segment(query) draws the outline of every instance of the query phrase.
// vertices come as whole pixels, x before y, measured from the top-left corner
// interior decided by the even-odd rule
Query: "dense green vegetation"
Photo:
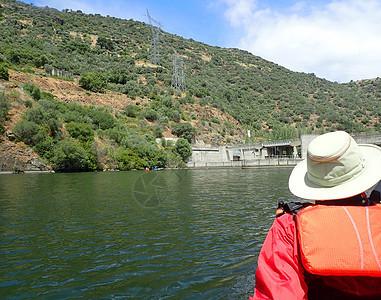
[[[5,131],[5,126],[4,128],[3,123],[5,120],[7,115],[10,108],[11,103],[10,102],[6,96],[5,93],[0,93],[0,134],[3,134]]]
[[[21,138],[54,164],[57,169],[68,171],[74,162],[78,170],[92,170],[98,168],[94,138],[103,138],[113,143],[112,160],[121,169],[140,168],[157,165],[176,165],[188,156],[183,140],[190,142],[199,132],[187,122],[195,117],[184,113],[184,105],[188,103],[208,104],[230,114],[240,122],[243,128],[251,130],[252,136],[270,139],[283,139],[296,137],[303,133],[315,131],[322,132],[340,129],[355,132],[380,130],[381,102],[381,80],[377,79],[341,84],[317,78],[314,74],[296,73],[242,50],[214,47],[167,33],[160,39],[160,66],[149,64],[149,49],[151,45],[149,26],[144,23],[84,13],[67,9],[62,11],[46,7],[42,8],[11,0],[0,0],[0,77],[7,80],[8,69],[36,72],[34,68],[44,68],[46,72],[54,75],[51,70],[59,70],[63,77],[71,79],[77,77],[82,87],[92,92],[104,92],[107,88],[123,93],[136,101],[136,105],[127,105],[123,112],[117,113],[93,107],[86,108],[79,105],[58,103],[54,97],[27,83],[24,88],[31,96],[34,105],[24,103],[30,108],[15,129]],[[171,88],[174,51],[184,59],[187,91],[181,93]],[[154,138],[160,138],[166,129],[183,139],[178,145],[156,145]],[[215,132],[226,142],[230,141],[228,134],[234,135],[234,128],[226,127]],[[77,157],[67,159],[68,153],[77,152]],[[207,120],[211,126],[219,120]],[[143,99],[148,100],[146,105],[139,105]],[[154,122],[149,127],[145,121]]]
[[[136,126],[136,122],[143,119],[139,117],[134,118],[122,115],[117,119],[108,111],[107,107],[86,107],[76,103],[65,103],[55,100],[51,93],[41,92],[39,88],[29,83],[24,83],[24,89],[33,96],[34,100],[24,101],[30,107],[22,116],[21,121],[17,123],[13,130],[17,138],[35,149],[41,157],[50,163],[56,171],[70,172],[75,171],[87,171],[116,168],[121,170],[142,169],[148,168],[152,169],[156,166],[162,168],[169,167],[184,167],[184,161],[191,155],[191,147],[187,140],[179,139],[180,143],[173,145],[169,143],[159,148],[152,134],[152,130],[143,122],[140,126]],[[0,94],[0,112],[4,119],[9,108],[9,101],[4,94]],[[98,148],[99,144],[109,142],[104,154]],[[40,97],[34,97],[37,93]]]

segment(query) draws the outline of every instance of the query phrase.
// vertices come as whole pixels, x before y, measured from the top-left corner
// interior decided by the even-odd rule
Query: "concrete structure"
[[[202,161],[189,161],[186,165],[190,168],[206,168],[229,167],[251,168],[255,167],[276,166],[294,166],[303,159],[299,158],[283,158],[279,157],[277,158],[257,159],[251,160],[229,161],[230,162],[225,161],[215,162],[217,161],[212,162]]]
[[[307,148],[309,144],[317,135],[302,135],[300,139],[291,141],[273,141],[260,144],[237,146],[226,146],[214,147],[198,144],[198,146],[193,145],[192,150],[192,155],[186,165],[191,168],[202,167],[249,167],[272,166],[293,166],[306,157],[307,153]],[[360,134],[353,136],[357,143],[375,144],[381,146],[381,134]]]
[[[211,163],[216,162],[226,162],[230,161],[230,158],[229,154],[226,150],[225,146],[221,147],[192,147],[192,155],[189,161],[196,162],[207,162]],[[233,155],[232,158],[231,160],[233,160]]]
[[[306,158],[307,154],[307,149],[309,144],[314,138],[318,136],[319,135],[315,135],[311,134],[309,135],[302,135],[301,138],[301,156],[302,158]]]
[[[381,134],[369,134],[365,133],[363,134],[358,134],[352,135],[358,144],[374,144],[380,146],[381,146]]]
[[[300,140],[295,140],[293,141],[275,141],[262,144],[263,149],[262,152],[265,151],[267,152],[265,156],[264,157],[284,156],[297,158],[299,156],[298,153],[297,147],[302,145],[301,144]]]
[[[269,165],[294,165],[297,163],[299,155],[297,149],[300,145],[300,140],[293,141],[285,141],[271,142],[260,144],[237,146],[227,146],[213,147],[204,145],[192,146],[192,154],[187,163],[188,167],[249,167]]]

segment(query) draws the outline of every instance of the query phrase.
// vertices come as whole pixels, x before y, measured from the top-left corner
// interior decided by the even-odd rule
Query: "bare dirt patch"
[[[56,99],[63,102],[77,102],[83,105],[90,106],[90,105],[99,106],[109,106],[117,110],[123,110],[126,105],[130,104],[134,104],[138,101],[143,104],[148,101],[144,99],[137,99],[133,100],[126,95],[113,91],[108,90],[104,93],[93,93],[82,89],[77,81],[67,81],[40,75],[28,74],[10,70],[10,80],[20,83],[30,82],[39,87],[43,91],[48,92],[56,96]]]

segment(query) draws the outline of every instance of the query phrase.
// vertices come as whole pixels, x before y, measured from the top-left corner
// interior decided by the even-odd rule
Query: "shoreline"
[[[0,175],[8,175],[13,174],[17,175],[24,174],[30,174],[37,173],[35,174],[50,173],[57,173],[53,170],[44,170],[46,171],[41,170],[35,171],[30,170],[28,171],[23,171],[19,172],[11,171],[0,171]]]
[[[283,163],[276,163],[270,164],[272,163],[256,164],[245,164],[240,161],[240,163],[228,163],[230,164],[211,162],[202,164],[196,163],[191,162],[190,164],[188,161],[188,167],[180,169],[198,170],[197,169],[203,170],[201,169],[227,169],[234,168],[247,169],[270,168],[285,168],[289,167],[290,168],[295,166],[300,160],[291,162]],[[15,171],[0,171],[0,175],[11,175],[34,174],[53,174],[58,173],[53,170],[28,170],[19,172]],[[119,170],[104,170],[100,171],[90,171],[91,173],[104,172],[122,172]],[[173,170],[177,168],[166,168],[162,170]],[[74,173],[72,172],[58,172],[63,174]],[[76,173],[90,173],[89,172],[73,172]],[[139,170],[129,170],[132,171],[139,171]],[[154,169],[149,171],[155,171]],[[140,170],[141,172],[145,170]]]

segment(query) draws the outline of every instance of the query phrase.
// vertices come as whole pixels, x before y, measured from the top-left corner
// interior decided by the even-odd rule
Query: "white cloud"
[[[256,0],[227,0],[225,1],[229,8],[227,9],[225,13],[225,17],[231,22],[233,26],[238,26],[247,24],[249,22],[252,15],[253,14],[256,7]]]
[[[306,7],[306,3],[302,2],[296,3],[287,10],[279,11],[270,8],[258,9],[255,0],[241,0],[237,2],[225,0],[228,8],[225,16],[232,26],[241,29],[242,35],[239,47],[248,50],[254,54],[295,71],[314,73],[318,76],[333,81],[345,82],[353,80],[381,77],[381,2],[374,0],[340,0],[331,2],[319,7]]]

